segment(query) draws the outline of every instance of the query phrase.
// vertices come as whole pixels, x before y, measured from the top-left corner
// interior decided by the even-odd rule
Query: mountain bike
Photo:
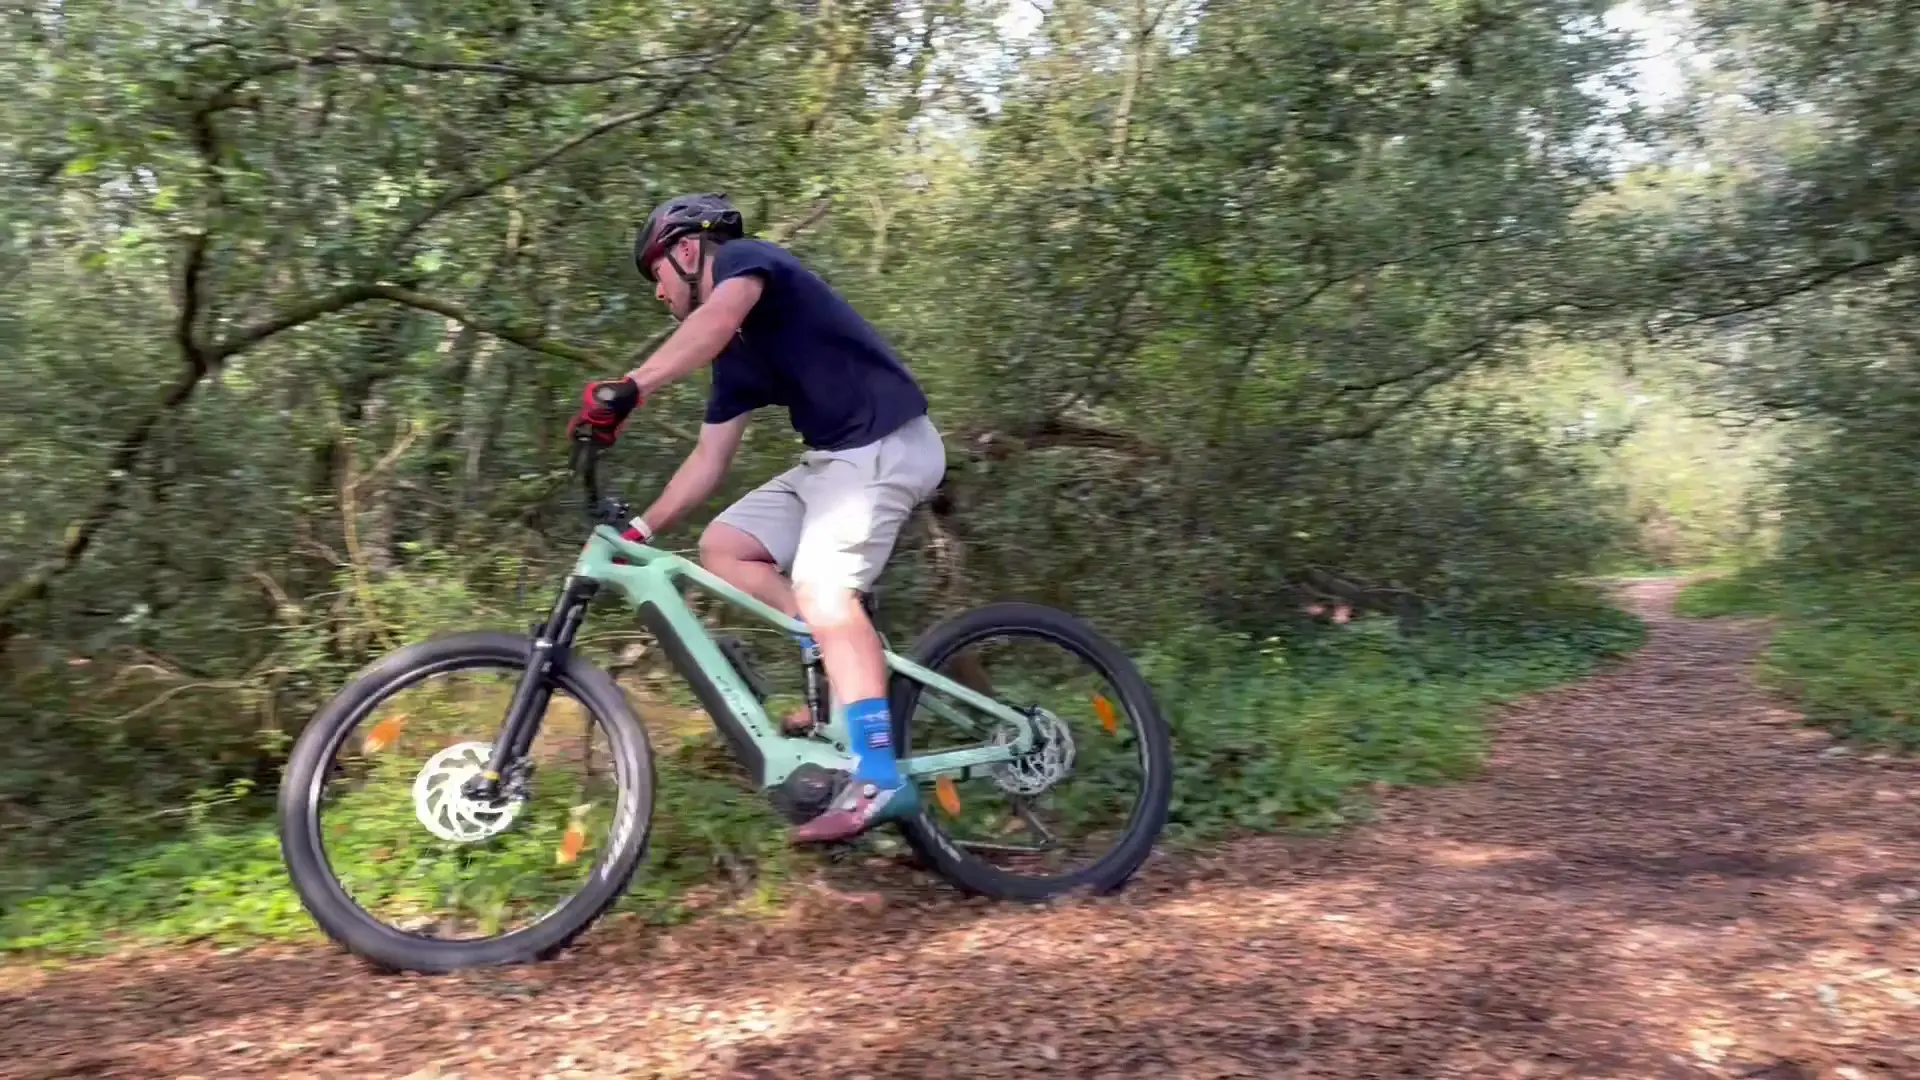
[[[633,539],[628,505],[602,495],[597,474],[602,447],[581,433],[570,467],[582,482],[591,530],[544,620],[522,633],[484,630],[448,634],[405,646],[363,668],[312,718],[292,747],[279,796],[281,855],[304,908],[328,937],[377,968],[431,973],[552,959],[597,921],[633,883],[649,850],[660,784],[653,740],[626,692],[574,646],[592,604],[605,597],[626,601],[699,703],[752,788],[791,823],[810,820],[841,791],[853,767],[848,730],[816,652],[799,648],[800,623],[681,556]],[[923,789],[917,811],[892,823],[922,863],[964,893],[1011,901],[1039,901],[1076,891],[1100,893],[1120,888],[1147,858],[1168,816],[1172,777],[1170,734],[1151,690],[1126,654],[1080,619],[1047,605],[994,602],[937,622],[902,656],[884,642],[894,740],[901,773]],[[690,584],[784,633],[781,641],[800,661],[807,725],[792,735],[768,718],[769,689],[738,638],[711,634],[681,593]],[[1063,849],[1059,832],[1136,785],[1137,800],[1119,822],[1092,830],[1104,851],[1079,868],[1040,873]],[[1063,677],[1061,665],[980,659],[968,649],[1022,635],[1061,649],[1090,676]],[[423,706],[394,707],[390,699],[442,677],[478,668],[500,675],[490,690],[427,690]],[[703,835],[699,800],[727,789],[710,781],[672,793],[682,838]],[[516,889],[531,893],[528,924],[508,929]],[[940,730],[953,730],[961,745],[923,753]],[[397,840],[367,840],[362,834],[381,824],[399,826]],[[1066,780],[1084,772],[1093,778],[1081,794],[1062,794]],[[323,789],[336,780],[347,793],[323,808]],[[398,781],[399,794],[370,794],[381,778]],[[586,782],[554,778],[573,764],[584,768]],[[477,723],[478,737],[458,739],[454,727]],[[361,884],[370,888],[370,906],[348,894]],[[480,868],[485,855],[498,856],[505,870]],[[605,734],[608,748],[595,754],[593,732]],[[1010,810],[980,809],[1002,797]],[[1138,770],[1137,785],[1114,774]],[[961,836],[978,823],[985,838]],[[570,735],[579,720],[588,742]],[[427,910],[444,900],[453,913]]]

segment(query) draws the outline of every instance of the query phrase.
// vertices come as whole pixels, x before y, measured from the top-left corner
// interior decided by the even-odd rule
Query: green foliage
[[[1779,610],[1780,586],[1773,576],[1777,568],[1761,563],[1724,576],[1708,577],[1688,584],[1675,596],[1675,612],[1685,618],[1706,618],[1767,615]]]
[[[1872,1],[1835,7],[1773,0],[1706,0],[1688,9],[1701,66],[1668,121],[1671,156],[1644,175],[1625,215],[1651,243],[1619,249],[1640,261],[1646,322],[1665,349],[1697,364],[1700,409],[1765,436],[1775,447],[1757,509],[1766,561],[1684,591],[1679,609],[1689,615],[1770,614],[1779,626],[1759,665],[1763,681],[1785,693],[1815,722],[1867,741],[1911,748],[1916,742],[1911,700],[1920,648],[1913,598],[1920,558],[1911,539],[1920,482],[1920,402],[1913,313],[1920,304],[1920,234],[1915,228],[1912,193],[1920,188],[1920,143],[1907,135],[1920,120],[1920,47],[1911,4]]]
[[[1862,743],[1907,751],[1920,750],[1920,710],[1915,707],[1913,688],[1920,684],[1920,578],[1910,574],[1810,572],[1783,560],[1752,566],[1728,577],[1701,581],[1683,590],[1675,609],[1690,617],[1769,615],[1778,617],[1778,628],[1759,660],[1758,675],[1764,685],[1783,694],[1806,715],[1808,722]]]
[[[1795,583],[1785,587],[1782,625],[1760,661],[1761,681],[1785,694],[1805,712],[1809,721],[1845,737],[1906,752],[1920,751],[1920,703],[1916,703],[1914,688],[1920,685],[1920,577],[1862,576]]]
[[[806,222],[793,244],[895,339],[928,386],[958,460],[968,595],[1020,593],[1150,615],[1155,630],[1218,612],[1218,598],[1296,608],[1307,567],[1329,568],[1383,601],[1410,594],[1447,607],[1500,605],[1500,583],[1546,581],[1587,558],[1590,509],[1528,416],[1426,409],[1427,395],[1467,371],[1524,358],[1534,329],[1582,293],[1567,235],[1576,208],[1604,187],[1592,127],[1618,118],[1593,82],[1626,52],[1575,0],[1489,11],[1386,0],[1359,14],[1304,4],[1225,3],[1186,13],[1093,3],[1040,22],[1031,52],[976,5],[826,5],[813,14],[675,6],[589,14],[515,2],[459,15],[389,4],[389,19],[285,3],[271,17],[218,4],[147,25],[135,46],[118,18],[71,13],[63,35],[21,34],[58,61],[89,39],[122,44],[95,63],[20,66],[37,106],[0,115],[6,131],[47,173],[5,178],[25,261],[0,321],[20,331],[0,440],[23,449],[0,474],[0,578],[55,597],[49,609],[0,616],[93,650],[138,644],[235,678],[250,669],[266,578],[313,615],[352,566],[351,618],[377,620],[366,594],[436,551],[466,562],[534,559],[571,539],[572,522],[539,481],[560,459],[555,437],[573,388],[664,326],[609,231],[670,190],[723,187],[737,195],[758,232]],[[656,490],[681,455],[700,391],[696,381],[664,392],[629,433],[621,483],[638,496]],[[97,443],[36,425],[66,394],[92,402],[97,426],[130,433],[129,469],[103,470]],[[731,493],[791,457],[777,420],[750,435]],[[1209,570],[1131,588],[1124,567],[1166,552]],[[80,554],[59,557],[76,485],[101,499]],[[1435,554],[1483,535],[1459,523],[1474,513],[1501,517],[1499,535],[1453,560]],[[1491,499],[1495,480],[1553,488],[1540,501]],[[356,661],[360,630],[326,627],[335,660]],[[155,404],[152,372],[166,368],[182,390]],[[219,555],[191,543],[209,530],[225,538]],[[137,513],[141,536],[105,525]]]
[[[64,829],[59,846],[40,844],[31,861],[17,838],[4,849],[7,869],[0,879],[0,950],[56,954],[115,948],[130,944],[200,939],[226,943],[275,938],[309,938],[316,932],[287,880],[268,809],[256,801],[203,806],[182,829],[146,830],[96,818]],[[713,739],[699,739],[660,759],[651,851],[619,910],[656,920],[673,920],[687,911],[688,894],[699,886],[758,879],[764,888],[778,886],[805,857],[787,846],[783,827],[765,803],[743,786]],[[448,863],[433,872],[459,874],[458,881],[373,873],[402,828],[423,836],[408,805],[388,814],[362,808],[345,819],[328,855],[341,874],[388,878],[419,892],[459,885],[470,895],[490,880],[512,887],[516,905],[533,901],[528,879],[548,875],[562,892],[577,875],[551,875],[555,836],[515,831],[508,849],[492,852],[470,872]],[[355,892],[363,905],[379,900],[384,915],[407,897]]]
[[[1174,726],[1177,777],[1170,835],[1178,842],[1195,842],[1238,829],[1334,823],[1351,818],[1357,793],[1372,782],[1400,785],[1459,779],[1475,771],[1484,750],[1486,709],[1520,694],[1583,674],[1601,659],[1637,648],[1644,631],[1638,620],[1578,595],[1563,598],[1564,610],[1530,624],[1435,627],[1419,635],[1403,636],[1386,617],[1363,618],[1327,635],[1288,643],[1239,637],[1197,636],[1149,655],[1145,663]]]
[[[248,827],[205,825],[143,847],[130,837],[94,850],[126,852],[119,859],[71,860],[57,868],[66,880],[34,890],[9,881],[6,912],[0,919],[0,949],[52,955],[97,951],[164,941],[205,940],[228,943],[268,937],[306,936],[313,927],[287,881],[276,836],[267,824]]]

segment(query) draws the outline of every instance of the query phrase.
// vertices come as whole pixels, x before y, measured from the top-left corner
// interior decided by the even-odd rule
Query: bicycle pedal
[[[770,695],[764,679],[747,658],[744,645],[738,638],[728,635],[715,637],[715,642],[722,654],[739,674],[757,700],[764,703]]]

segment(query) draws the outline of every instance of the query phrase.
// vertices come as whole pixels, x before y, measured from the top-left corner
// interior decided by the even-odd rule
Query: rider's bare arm
[[[716,424],[703,424],[695,447],[665,486],[658,498],[640,517],[647,530],[655,534],[665,530],[687,511],[705,501],[713,492],[726,472],[740,441],[750,414],[744,413],[730,420]]]
[[[757,275],[747,274],[727,279],[714,288],[711,294],[646,361],[628,375],[639,387],[644,400],[662,387],[706,364],[718,356],[762,294],[763,282]]]

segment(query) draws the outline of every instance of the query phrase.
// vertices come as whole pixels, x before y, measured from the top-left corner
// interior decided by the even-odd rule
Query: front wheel
[[[472,632],[438,638],[399,650],[364,670],[314,717],[293,747],[280,790],[280,839],[284,862],[303,905],[328,937],[379,968],[434,973],[539,960],[553,957],[600,917],[625,890],[645,853],[651,822],[655,772],[645,730],[610,676],[574,653],[552,666],[552,695],[525,760],[529,768],[500,801],[484,804],[464,794],[462,785],[483,767],[529,653],[528,638],[505,632]]]
[[[910,653],[920,664],[1031,717],[1038,739],[1032,749],[1018,758],[937,781],[920,777],[920,810],[898,823],[910,845],[936,872],[966,892],[1006,900],[1038,901],[1076,891],[1106,893],[1122,886],[1147,859],[1168,817],[1173,775],[1170,731],[1151,690],[1128,657],[1110,641],[1067,612],[1036,604],[1005,601],[960,614],[929,629]],[[894,740],[900,758],[1011,738],[998,722],[905,676],[895,675],[889,696]]]

